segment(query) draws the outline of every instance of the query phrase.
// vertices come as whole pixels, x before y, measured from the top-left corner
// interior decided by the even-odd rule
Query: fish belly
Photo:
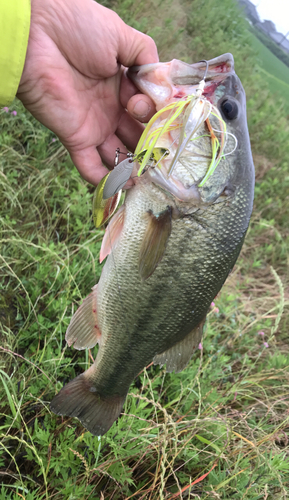
[[[207,208],[184,212],[180,217],[173,219],[171,233],[162,259],[151,276],[144,280],[139,275],[139,254],[142,241],[146,233],[147,219],[146,214],[150,211],[156,214],[164,212],[171,200],[164,195],[155,196],[154,188],[136,188],[130,190],[126,203],[123,230],[117,244],[110,254],[105,265],[98,285],[79,309],[79,324],[86,327],[85,315],[96,303],[97,317],[97,330],[100,334],[100,346],[96,360],[90,368],[63,387],[51,403],[51,410],[58,414],[77,417],[92,434],[99,435],[105,434],[119,415],[131,383],[137,374],[152,361],[162,364],[166,363],[169,370],[181,371],[190,358],[201,337],[201,327],[211,302],[220,289],[238,257],[249,221],[248,210],[248,194],[241,190],[230,203],[217,203]]]
[[[172,229],[163,258],[152,275],[146,281],[140,278],[138,261],[140,246],[146,230],[146,220],[144,216],[148,209],[158,213],[165,209],[169,200],[165,199],[160,203],[148,202],[148,196],[136,189],[130,196],[126,208],[125,222],[121,239],[116,247],[109,256],[103,270],[98,286],[97,305],[99,323],[102,339],[94,381],[100,392],[106,395],[126,393],[135,376],[157,355],[169,349],[188,335],[204,318],[211,303],[225,280],[239,253],[238,242],[234,242],[231,248],[228,242],[221,244],[222,237],[216,238],[215,229],[204,223],[205,217],[201,222],[194,216],[183,216],[173,221]]]

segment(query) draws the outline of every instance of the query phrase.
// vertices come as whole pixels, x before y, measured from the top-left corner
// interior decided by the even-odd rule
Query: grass
[[[260,69],[263,77],[267,79],[270,90],[273,96],[277,96],[277,100],[278,99],[283,96],[285,103],[285,107],[288,114],[289,114],[289,67],[287,66],[281,61],[257,38],[252,34],[252,45],[258,54],[259,62]]]
[[[273,75],[276,75],[279,79],[288,84],[289,80],[289,68],[281,61],[259,40],[252,34],[252,39],[254,48],[258,51],[258,55],[265,70]]]
[[[98,257],[103,232],[94,230],[91,215],[93,188],[80,178],[64,149],[52,133],[40,125],[16,101],[8,114],[1,110],[0,153],[0,379],[0,499],[71,499],[146,499],[150,500],[182,498],[256,500],[289,498],[289,441],[288,253],[289,171],[288,133],[289,126],[283,97],[277,105],[259,71],[250,36],[232,0],[224,0],[222,6],[215,0],[194,0],[193,5],[168,1],[143,3],[120,0],[112,5],[128,23],[153,35],[159,44],[162,60],[178,57],[192,61],[215,56],[229,50],[234,54],[237,72],[246,88],[250,132],[257,174],[255,206],[251,224],[240,258],[209,313],[202,345],[186,369],[178,374],[169,374],[157,367],[146,368],[133,384],[122,415],[103,438],[93,437],[74,419],[57,417],[49,411],[49,402],[64,383],[83,371],[92,363],[89,353],[66,348],[64,336],[72,313],[98,279],[101,272]],[[10,113],[17,109],[17,117]]]

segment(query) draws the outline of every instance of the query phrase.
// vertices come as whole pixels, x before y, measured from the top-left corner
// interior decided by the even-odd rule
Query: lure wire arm
[[[133,158],[134,156],[134,154],[130,152],[126,153],[127,152],[121,152],[119,147],[115,151],[115,155],[114,166],[116,167],[119,163],[119,158],[121,154],[127,156],[127,158]]]

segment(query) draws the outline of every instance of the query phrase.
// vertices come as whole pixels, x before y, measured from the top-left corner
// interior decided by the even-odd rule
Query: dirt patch
[[[269,160],[265,157],[263,155],[259,155],[255,154],[254,156],[253,154],[253,159],[255,167],[256,174],[255,177],[256,181],[257,181],[261,180],[264,176],[275,164],[275,163]]]

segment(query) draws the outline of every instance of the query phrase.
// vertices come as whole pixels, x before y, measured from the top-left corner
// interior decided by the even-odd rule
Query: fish
[[[129,68],[128,75],[139,90],[153,99],[157,112],[145,129],[133,157],[133,166],[129,165],[129,172],[135,183],[131,189],[127,190],[124,204],[114,213],[123,183],[115,176],[111,188],[108,175],[97,192],[99,225],[112,216],[105,232],[100,253],[100,260],[107,258],[98,282],[73,316],[66,333],[67,344],[79,350],[99,346],[95,361],[87,370],[65,385],[53,399],[50,406],[54,413],[77,418],[92,435],[104,435],[120,415],[131,384],[137,375],[151,362],[165,367],[168,372],[184,370],[201,341],[204,324],[211,303],[222,287],[233,267],[242,247],[252,211],[254,194],[254,171],[246,115],[246,96],[240,81],[234,70],[234,57],[228,53],[207,61],[190,64],[177,60]],[[103,189],[106,183],[112,196],[102,200]],[[120,177],[127,169],[118,169]]]

